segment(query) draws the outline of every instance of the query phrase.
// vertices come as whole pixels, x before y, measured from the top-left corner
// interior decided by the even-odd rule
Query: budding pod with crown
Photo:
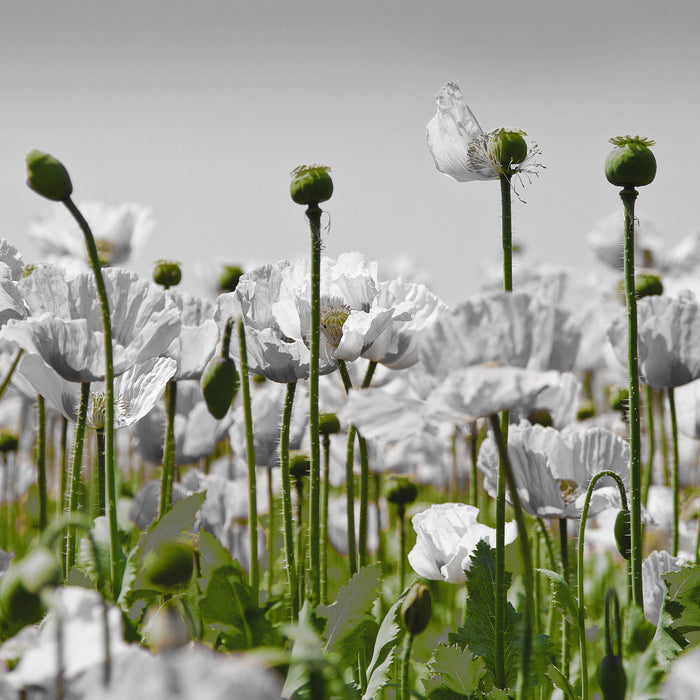
[[[322,165],[302,165],[294,169],[291,174],[292,179],[290,187],[290,194],[293,201],[301,205],[319,204],[330,199],[333,193],[333,183],[329,174],[330,168]]]
[[[488,135],[487,154],[490,160],[499,172],[508,173],[513,165],[521,164],[527,157],[528,153],[527,143],[524,138],[524,132],[517,130],[511,131],[504,129],[499,129]]]
[[[156,264],[153,273],[153,281],[167,289],[178,285],[183,277],[179,263],[165,260],[159,260]]]
[[[326,436],[339,433],[341,428],[339,420],[336,414],[332,413],[322,413],[319,417],[319,434]]]
[[[213,417],[219,420],[225,416],[235,397],[240,383],[240,379],[234,361],[229,357],[214,356],[208,363],[202,375],[200,384],[208,410]]]
[[[431,594],[429,588],[423,584],[415,582],[409,591],[401,606],[401,616],[405,629],[412,635],[417,635],[423,632],[427,627],[431,618],[432,606]]]
[[[309,474],[310,466],[309,456],[302,452],[298,452],[290,457],[290,474],[298,480],[300,480]]]
[[[605,162],[605,172],[607,180],[613,185],[625,188],[634,188],[650,184],[654,180],[657,167],[655,156],[649,147],[654,145],[654,141],[643,137],[635,136],[614,137],[609,140],[614,146],[613,150],[607,156]]]
[[[0,454],[6,455],[9,452],[15,452],[18,447],[18,436],[14,433],[8,430],[0,430]]]
[[[417,486],[412,481],[405,477],[392,477],[388,483],[385,491],[385,495],[388,502],[398,505],[403,506],[413,503],[416,499],[418,494]]]
[[[614,535],[618,551],[623,558],[629,560],[631,556],[631,515],[629,510],[622,509],[618,512],[614,526]]]
[[[579,406],[577,412],[577,420],[582,421],[595,416],[596,412],[595,405],[593,401],[589,400],[583,400]]]
[[[68,198],[72,193],[73,189],[70,177],[66,168],[62,163],[47,153],[37,150],[33,150],[26,156],[27,174],[27,185],[40,195],[54,201],[62,201]]]
[[[219,279],[219,287],[223,293],[234,292],[240,279],[244,273],[240,266],[226,265]]]
[[[193,547],[187,542],[181,541],[167,541],[159,544],[150,551],[143,560],[143,573],[146,584],[153,589],[169,592],[175,589],[185,587],[191,580],[194,569]]]

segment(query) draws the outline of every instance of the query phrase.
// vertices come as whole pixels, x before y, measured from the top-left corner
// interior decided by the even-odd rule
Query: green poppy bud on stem
[[[241,267],[237,266],[227,265],[221,274],[219,280],[219,286],[222,292],[234,292],[241,277],[244,273]]]
[[[432,603],[431,594],[429,588],[423,584],[415,582],[409,591],[401,607],[401,616],[406,630],[412,635],[417,635],[423,632],[427,627],[430,621],[432,609]]]
[[[614,531],[615,539],[618,551],[623,558],[629,560],[631,556],[631,515],[629,510],[619,510],[614,526]]]
[[[319,433],[322,435],[330,435],[339,433],[341,428],[337,415],[333,413],[322,413],[319,417]]]
[[[219,420],[225,416],[234,399],[237,392],[240,380],[234,361],[228,357],[215,356],[208,363],[202,375],[200,384],[208,410],[213,417]]]
[[[156,264],[153,273],[153,281],[167,289],[170,287],[176,286],[181,282],[182,274],[180,264],[176,262],[164,260],[159,260]]]
[[[609,140],[615,146],[607,157],[605,163],[605,171],[606,177],[611,184],[625,188],[634,188],[650,184],[654,180],[657,166],[655,157],[649,147],[654,145],[654,141],[643,137],[635,136],[614,137]]]
[[[329,174],[330,168],[322,165],[302,165],[294,169],[291,174],[292,180],[290,187],[291,199],[298,204],[303,205],[319,204],[330,199],[333,193],[333,183]]]
[[[416,500],[418,494],[418,490],[416,485],[406,477],[392,477],[387,484],[385,494],[388,502],[398,505],[406,505],[412,503]]]
[[[18,436],[13,432],[6,430],[0,430],[0,454],[6,455],[5,454],[16,451],[18,447]]]
[[[527,144],[524,138],[524,132],[517,130],[511,131],[504,129],[500,129],[491,133],[488,138],[487,153],[489,158],[496,168],[505,174],[509,174],[512,170],[512,166],[522,163],[526,158],[528,154],[528,149]]]
[[[62,163],[47,153],[37,150],[33,150],[26,156],[27,172],[28,176],[27,181],[28,186],[40,195],[54,201],[63,201],[71,196],[73,189],[70,177],[66,168]]]

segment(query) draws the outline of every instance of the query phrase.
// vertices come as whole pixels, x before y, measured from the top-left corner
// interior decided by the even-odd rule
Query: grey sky
[[[0,2],[0,85],[3,97],[0,136],[0,231],[32,261],[37,253],[26,235],[27,223],[45,204],[24,185],[24,156],[35,147],[59,157],[71,171],[76,200],[137,201],[153,206],[157,226],[137,270],[147,275],[161,256],[184,262],[184,286],[196,292],[193,263],[206,258],[269,261],[306,254],[309,239],[302,210],[288,199],[289,172],[300,163],[319,162],[331,165],[336,191],[327,206],[333,224],[325,247],[329,256],[356,249],[377,260],[405,250],[433,277],[435,290],[452,303],[475,291],[483,260],[499,264],[500,199],[497,183],[455,183],[436,171],[425,143],[425,125],[434,113],[434,96],[445,81],[457,80],[484,130],[508,126],[524,129],[543,151],[544,174],[520,193],[527,204],[514,203],[514,231],[533,257],[557,264],[593,265],[583,238],[594,222],[620,206],[615,189],[606,182],[602,170],[610,136],[639,133],[657,140],[658,181],[643,190],[637,203],[675,242],[696,226],[694,153],[700,86],[700,5],[695,2],[556,2],[500,3],[497,13],[489,2],[305,1],[232,2],[149,0]]]

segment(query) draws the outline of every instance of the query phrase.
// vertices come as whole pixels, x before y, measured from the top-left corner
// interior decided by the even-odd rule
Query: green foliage
[[[381,573],[381,565],[377,563],[361,569],[344,585],[339,590],[334,603],[328,606],[320,605],[317,609],[317,615],[326,620],[324,635],[326,641],[325,648],[326,653],[337,655],[348,666],[353,663],[365,638],[376,623],[371,613],[373,605],[380,593]]]
[[[482,657],[486,668],[492,677],[487,682],[492,684],[495,673],[495,652],[496,646],[495,623],[495,552],[483,539],[478,544],[471,557],[471,567],[466,572],[468,593],[464,625],[455,633],[450,633],[447,638],[450,644],[457,644],[463,649],[467,646],[474,657]],[[521,614],[515,611],[511,603],[507,603],[504,624],[505,678],[507,687],[514,687],[517,680],[520,658],[520,634],[519,627]],[[512,576],[511,572],[506,572],[505,581],[506,590],[510,587]]]
[[[656,651],[653,644],[640,654],[636,654],[630,658],[625,660],[625,664],[628,682],[627,689],[627,696],[636,700],[655,700],[660,697],[660,687],[664,674],[663,668],[659,666],[655,657]]]
[[[447,646],[441,643],[435,652],[434,661],[429,664],[430,677],[424,682],[429,700],[460,700],[471,697],[478,689],[485,672],[483,660],[473,656],[470,650],[461,648],[457,645]]]
[[[552,583],[552,604],[558,608],[567,621],[573,625],[578,625],[579,606],[576,598],[573,594],[569,585],[560,574],[547,569],[536,569],[534,570],[546,576]]]

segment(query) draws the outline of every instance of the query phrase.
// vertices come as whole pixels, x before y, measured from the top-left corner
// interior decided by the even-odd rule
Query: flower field
[[[30,230],[45,259],[29,265],[12,241],[0,240],[0,698],[103,698],[107,700],[185,698],[421,700],[699,698],[700,568],[700,308],[694,294],[700,262],[700,234],[669,249],[635,207],[656,178],[655,142],[640,136],[613,137],[601,174],[620,195],[619,210],[597,224],[587,237],[600,265],[590,276],[530,262],[513,243],[512,198],[535,186],[547,158],[524,131],[482,128],[456,83],[446,83],[437,95],[435,116],[427,123],[427,144],[438,171],[459,182],[498,181],[502,216],[492,223],[502,242],[501,269],[478,293],[452,306],[410,275],[379,275],[377,263],[350,249],[333,258],[324,254],[335,187],[326,165],[301,165],[292,172],[289,195],[299,207],[299,236],[308,236],[308,255],[298,260],[271,260],[257,267],[211,265],[209,298],[178,291],[184,264],[160,259],[150,280],[128,269],[154,224],[148,207],[80,202],[80,185],[61,161],[38,150],[27,154],[27,185],[51,207]]]

